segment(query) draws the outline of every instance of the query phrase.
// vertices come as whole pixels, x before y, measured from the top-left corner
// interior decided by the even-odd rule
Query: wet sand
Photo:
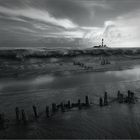
[[[63,57],[37,58],[30,58],[23,60],[16,60],[0,58],[0,78],[6,78],[11,79],[9,78],[16,79],[21,79],[35,77],[48,74],[51,75],[64,75],[75,74],[91,72],[99,72],[112,71],[130,69],[134,67],[136,65],[140,65],[140,59],[139,55],[130,56],[128,55],[107,56],[100,56],[83,55],[85,56],[67,57]],[[102,58],[103,59],[109,60],[110,64],[101,65]],[[73,63],[76,62],[83,64],[85,66],[76,65]]]
[[[0,137],[3,138],[26,138],[30,139],[30,138],[34,139],[38,138],[39,139],[44,138],[55,139],[57,138],[62,139],[66,138],[73,139],[83,139],[81,138],[87,139],[94,138],[98,139],[102,138],[102,139],[106,138],[111,139],[132,139],[140,138],[139,129],[140,131],[140,110],[139,112],[140,104],[138,103],[134,105],[133,105],[113,103],[108,106],[104,107],[101,108],[95,105],[88,109],[84,109],[80,110],[77,109],[70,111],[62,113],[60,112],[57,113],[52,117],[48,119],[45,115],[41,114],[40,113],[40,118],[37,120],[31,121],[26,125],[15,125],[14,123],[9,126],[9,129],[5,129],[4,131],[0,131]]]
[[[32,59],[29,61],[20,62],[16,61],[5,61],[1,60],[1,67],[0,96],[0,111],[5,113],[7,119],[9,119],[8,128],[0,131],[0,138],[71,138],[116,138],[123,138],[127,139],[134,138],[140,138],[139,129],[140,131],[140,110],[139,112],[140,105],[139,101],[135,104],[120,104],[115,102],[105,107],[100,108],[98,104],[99,97],[104,95],[104,90],[108,92],[110,97],[113,98],[117,96],[117,90],[121,90],[125,94],[129,88],[135,92],[137,97],[140,97],[140,87],[139,89],[140,81],[139,70],[130,72],[125,71],[120,75],[116,72],[118,77],[112,78],[114,74],[110,74],[111,71],[133,69],[135,65],[140,65],[140,59],[136,58],[132,59],[132,57],[110,57],[111,64],[107,65],[101,65],[100,57],[91,57],[87,56],[83,58],[79,57],[74,58],[74,61],[77,61],[93,67],[93,69],[87,69],[76,66],[73,65],[73,59],[62,60],[54,58],[52,59]],[[63,101],[72,100],[70,101],[75,102],[79,99],[84,100],[85,95],[89,95],[90,101],[95,103],[91,108],[79,110],[75,109],[64,113],[58,112],[52,118],[47,119],[45,115],[45,106],[54,102],[59,103]],[[17,105],[20,109],[24,109],[29,117],[29,121],[27,125],[16,124],[14,109]],[[33,104],[37,105],[40,116],[38,120],[33,119],[33,115],[32,106]],[[95,76],[87,75],[87,72],[91,72]],[[57,74],[59,78],[55,81],[54,78]],[[109,71],[104,75],[103,71]],[[85,73],[80,76],[79,73]],[[47,77],[43,76],[47,74]],[[79,83],[79,86],[75,83]]]

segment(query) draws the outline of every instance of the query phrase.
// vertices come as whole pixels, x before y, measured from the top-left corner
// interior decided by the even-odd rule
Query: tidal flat
[[[114,50],[95,50],[94,54],[90,51],[80,50],[81,55],[74,50],[72,54],[64,51],[61,55],[56,55],[45,53],[37,55],[32,51],[32,55],[28,52],[19,50],[12,56],[5,56],[9,53],[0,52],[0,112],[4,114],[6,120],[5,124],[5,128],[0,130],[0,138],[54,138],[104,138],[125,138],[129,139],[134,138],[140,138],[139,129],[140,131],[140,104],[139,100],[140,96],[140,58],[138,49],[123,49],[120,54],[120,49]],[[85,96],[88,96],[91,106],[88,108],[83,108],[79,110],[78,108],[73,108],[64,112],[59,111],[47,119],[45,110],[48,105],[51,110],[52,103],[58,104],[62,103],[67,103],[68,99],[72,103],[77,103],[80,98],[80,102],[85,102]],[[101,107],[99,105],[99,98],[104,96],[105,90],[108,94],[109,101],[116,99],[118,90],[126,96],[128,91],[129,90],[133,91],[138,100],[135,104],[119,103],[117,101],[111,102],[107,106]],[[23,124],[23,122],[17,123],[16,119],[15,110],[17,106],[20,110],[24,109],[27,119],[27,125]],[[32,107],[34,104],[37,108],[39,118],[35,119]]]

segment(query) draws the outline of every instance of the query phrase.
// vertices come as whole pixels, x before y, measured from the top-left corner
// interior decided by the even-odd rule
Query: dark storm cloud
[[[80,0],[79,2],[72,0],[74,1],[70,0],[72,1],[68,0],[48,0],[48,5],[49,9],[48,7],[49,10],[55,17],[68,18],[70,19],[79,25],[84,25],[84,23],[87,23],[85,21],[90,19],[91,14],[89,10],[90,9],[87,9],[83,4],[82,6]]]
[[[136,0],[95,0],[47,0],[47,2],[46,6],[48,6],[49,11],[56,17],[66,18],[67,17],[74,21],[76,23],[81,26],[102,26],[106,20],[114,19],[116,17],[131,11],[138,9],[140,6],[140,1]]]
[[[87,20],[86,24],[90,26],[103,26],[104,22],[104,21],[109,20],[115,19],[116,17],[120,16],[129,12],[140,8],[140,1],[138,0],[93,0],[95,1],[91,0],[77,0],[77,2],[78,2],[82,5],[86,7],[91,13],[93,13],[93,16],[92,14],[90,18],[91,19]]]
[[[99,36],[107,39],[112,37],[122,39],[130,40],[130,36],[138,45],[138,39],[140,36],[137,30],[139,29],[139,23],[140,15],[138,14],[140,11],[140,1],[138,0],[79,0],[0,0],[0,41],[9,40],[15,41],[20,40],[21,41],[41,40],[44,38],[52,37],[59,38],[89,38],[93,40],[91,41],[96,41]],[[130,30],[133,35],[129,35]],[[136,22],[132,22],[135,20]],[[135,31],[136,33],[132,33]]]
[[[17,38],[21,38],[26,40],[30,40],[35,37],[35,36],[39,38],[43,37],[54,36],[55,34],[55,32],[57,36],[59,31],[59,35],[62,31],[62,33],[67,29],[69,29],[77,27],[78,26],[68,19],[66,19],[56,18],[51,15],[50,14],[45,7],[42,6],[46,1],[43,1],[39,4],[37,3],[33,3],[33,1],[24,0],[26,1],[22,2],[24,1],[14,1],[13,3],[7,0],[8,1],[3,1],[1,0],[0,11],[0,30],[5,31],[5,40],[7,40],[6,33],[7,31],[7,34],[15,33],[15,36],[17,36]],[[26,37],[26,36],[30,36],[27,38]],[[64,33],[63,36],[64,38]]]
[[[140,7],[140,1],[138,0],[92,0],[0,0],[0,6],[2,6],[14,9],[15,8],[33,8],[37,9],[44,10],[48,11],[51,15],[57,18],[67,18],[71,20],[79,25],[84,26],[92,26],[103,25],[103,22],[107,20],[109,20],[118,16],[124,14]]]

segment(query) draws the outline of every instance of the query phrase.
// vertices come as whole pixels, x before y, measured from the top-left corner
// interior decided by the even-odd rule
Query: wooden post
[[[71,106],[70,100],[69,100],[67,105],[70,110]]]
[[[49,110],[49,106],[46,106],[46,115],[48,119],[50,116]]]
[[[120,91],[118,91],[117,98],[119,101],[120,97]]]
[[[120,94],[119,103],[123,103],[124,101],[124,99],[123,94]]]
[[[16,115],[16,119],[19,123],[20,119],[20,112],[18,107],[16,107],[15,110]]]
[[[81,109],[81,102],[79,98],[78,103],[78,108]]]
[[[108,105],[108,99],[107,92],[105,92],[104,97],[104,105]]]
[[[131,103],[135,103],[135,99],[134,92],[131,92]]]
[[[54,102],[52,105],[52,112],[55,113],[57,109],[56,104]]]
[[[85,97],[85,102],[86,106],[89,106],[90,105],[88,96]]]
[[[0,114],[0,129],[4,129],[5,123],[4,114]]]
[[[64,112],[65,112],[64,106],[62,102],[61,104],[61,111]]]
[[[35,118],[38,118],[37,109],[37,108],[34,104],[33,106],[33,110]]]
[[[128,103],[132,102],[131,101],[131,92],[132,91],[128,90]]]
[[[132,96],[131,95],[131,91],[129,89],[128,91],[128,97]]]
[[[99,103],[99,104],[102,108],[103,104],[103,100],[100,96]]]
[[[27,124],[27,118],[24,110],[21,110],[22,116],[22,120],[24,124]]]

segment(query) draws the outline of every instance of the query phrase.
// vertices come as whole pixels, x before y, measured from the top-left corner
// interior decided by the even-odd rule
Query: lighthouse
[[[102,40],[101,45],[97,46],[92,47],[94,48],[107,48],[107,45],[104,44],[104,39],[102,37]]]
[[[104,47],[104,39],[102,39],[102,47]]]

